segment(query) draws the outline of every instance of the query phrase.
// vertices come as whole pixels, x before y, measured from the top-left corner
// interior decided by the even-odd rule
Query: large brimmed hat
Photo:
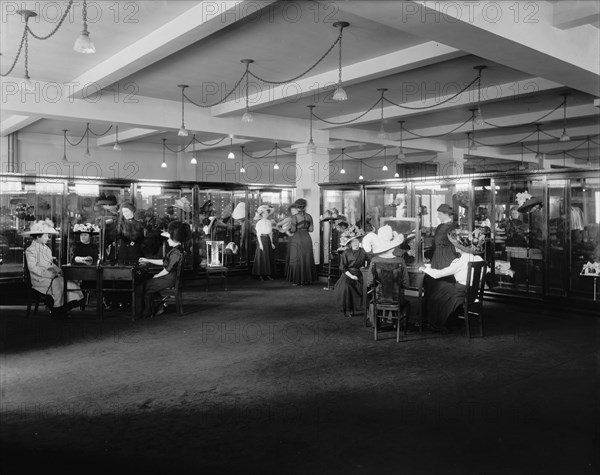
[[[27,236],[40,234],[59,234],[54,227],[53,223],[48,219],[44,221],[41,220],[33,222],[28,230],[23,232],[22,235]]]
[[[266,211],[268,214],[269,215],[273,212],[274,208],[268,205],[264,204],[260,206],[259,206],[256,212],[256,216],[259,217],[260,217],[261,214]]]
[[[528,213],[534,211],[534,208],[539,205],[541,208],[542,204],[542,200],[539,198],[531,197],[521,205],[517,210],[521,213]]]
[[[364,231],[356,226],[352,225],[347,228],[340,236],[340,246],[344,246],[348,245],[351,241],[356,239],[360,239],[364,237]]]
[[[174,208],[177,208],[182,210],[185,212],[190,212],[191,210],[191,204],[187,198],[185,197],[181,197],[183,198],[176,199],[174,204],[173,205]]]
[[[99,234],[100,232],[100,228],[98,225],[91,223],[87,222],[89,223],[85,223],[75,224],[72,230],[72,233],[76,234],[85,233],[92,235],[93,234]]]
[[[231,215],[233,219],[241,219],[246,218],[246,206],[245,202],[239,202],[236,206]]]
[[[303,210],[305,209],[307,205],[307,201],[305,199],[301,198],[298,198],[294,203],[299,210]]]
[[[465,230],[458,230],[454,229],[448,233],[448,239],[454,246],[464,252],[471,254],[477,254],[483,252],[485,241],[485,234],[478,229],[477,229],[472,232]]]
[[[375,254],[379,254],[394,248],[401,244],[404,240],[404,236],[398,233],[392,229],[390,225],[384,225],[378,229],[377,235],[377,239],[374,240],[372,244],[372,252]]]
[[[448,215],[452,215],[454,210],[453,209],[450,205],[443,203],[445,204],[441,204],[437,209],[438,212],[441,212]]]

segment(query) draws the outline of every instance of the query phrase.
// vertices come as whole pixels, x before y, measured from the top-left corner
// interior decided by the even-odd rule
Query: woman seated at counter
[[[135,293],[136,303],[136,319],[150,317],[152,314],[152,298],[155,293],[159,293],[163,289],[174,287],[178,268],[183,264],[183,260],[184,244],[191,240],[192,235],[191,230],[188,224],[178,221],[174,221],[169,224],[167,231],[161,234],[168,239],[168,245],[172,248],[167,254],[164,259],[150,259],[142,257],[138,259],[140,264],[153,264],[159,266],[164,266],[162,270],[151,278],[139,283],[136,287]],[[165,307],[161,303],[155,315],[163,314]]]
[[[435,269],[428,265],[418,269],[436,280],[453,275],[456,281],[454,284],[446,280],[440,280],[435,292],[424,295],[426,307],[428,326],[432,330],[445,332],[459,324],[456,312],[463,303],[466,291],[468,266],[468,262],[476,262],[484,260],[477,253],[482,253],[485,240],[485,236],[477,230],[472,233],[465,230],[452,230],[448,235],[448,239],[454,246],[456,251],[460,256],[452,261],[447,267],[440,269]]]
[[[64,282],[61,269],[54,263],[51,250],[47,244],[50,239],[50,235],[58,234],[50,220],[34,222],[28,231],[22,235],[31,237],[33,243],[24,251],[32,288],[40,293],[51,297],[51,302],[45,301],[50,310],[52,318],[65,318],[67,310],[80,305],[83,295],[78,285],[71,281],[67,281],[67,306],[64,301]]]
[[[91,242],[91,236],[99,234],[100,229],[97,225],[90,223],[83,224],[75,224],[72,232],[75,236],[79,235],[79,240],[72,243],[70,251],[71,251],[71,264],[79,264],[92,265],[97,263],[99,255],[98,246]]]

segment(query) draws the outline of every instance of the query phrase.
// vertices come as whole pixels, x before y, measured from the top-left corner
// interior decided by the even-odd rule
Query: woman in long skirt
[[[260,205],[257,211],[257,215],[260,219],[255,226],[257,238],[257,246],[252,271],[252,275],[256,276],[261,280],[273,280],[272,276],[275,269],[275,261],[274,252],[275,246],[272,237],[272,223],[268,218],[274,209],[266,205]]]
[[[298,209],[298,213],[292,217],[292,222],[289,231],[293,233],[289,242],[289,260],[287,268],[287,280],[293,283],[291,285],[307,285],[318,279],[314,260],[312,240],[310,234],[314,229],[312,216],[304,211],[308,202],[304,199],[300,198],[294,203]]]
[[[367,257],[365,250],[360,247],[360,239],[364,236],[364,232],[355,226],[351,226],[340,236],[340,244],[344,246],[351,246],[345,250],[341,257],[339,266],[340,276],[334,287],[333,293],[337,308],[347,317],[352,317],[353,313],[361,309],[363,304],[362,300],[363,286],[363,281],[361,269],[365,264]]]

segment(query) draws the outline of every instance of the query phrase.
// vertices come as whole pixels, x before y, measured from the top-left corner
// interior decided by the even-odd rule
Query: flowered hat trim
[[[98,225],[91,223],[83,223],[79,224],[75,224],[72,231],[74,233],[78,233],[99,234],[100,232],[100,228]]]

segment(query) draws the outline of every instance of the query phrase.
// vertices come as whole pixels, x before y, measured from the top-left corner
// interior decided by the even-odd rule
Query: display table
[[[132,299],[132,319],[135,319],[135,276],[133,272],[133,266],[123,266],[119,265],[111,266],[93,266],[73,264],[62,265],[62,270],[64,281],[65,303],[66,299],[67,280],[82,281],[96,281],[96,311],[99,319],[103,318],[103,291],[118,292],[130,292]],[[106,283],[116,281],[125,282],[128,284],[123,288],[106,287]]]
[[[597,281],[600,276],[599,274],[580,274],[581,277],[584,277],[593,278],[593,300],[596,301],[597,299]]]

